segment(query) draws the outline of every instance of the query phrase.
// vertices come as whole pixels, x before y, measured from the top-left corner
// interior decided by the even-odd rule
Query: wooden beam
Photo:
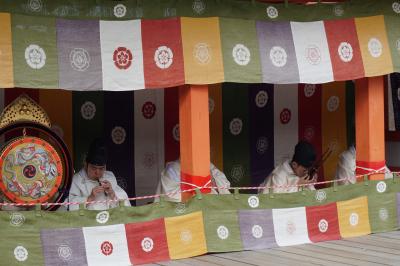
[[[384,85],[383,76],[366,78],[356,80],[356,91],[355,89],[356,107],[356,166],[377,170],[380,169],[386,165],[385,158],[384,124]],[[378,174],[369,178],[377,180],[385,178],[383,174]],[[356,171],[357,175],[364,174],[368,172],[358,167]]]
[[[179,87],[179,109],[180,131],[180,147],[181,169],[181,181],[193,184],[200,187],[210,183],[210,149],[209,126],[208,90],[208,85],[187,85]],[[186,200],[194,193],[183,193],[181,199]],[[181,184],[181,190],[193,188],[193,186]],[[211,189],[202,189],[202,193],[209,193]]]

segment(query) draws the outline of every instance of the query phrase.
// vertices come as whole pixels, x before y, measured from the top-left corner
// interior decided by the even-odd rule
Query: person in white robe
[[[340,181],[338,183],[342,185],[354,184],[357,182],[356,177],[356,150],[355,146],[351,145],[350,147],[339,155],[339,158],[337,166],[335,175],[335,179]],[[385,179],[391,178],[394,176],[393,175],[386,165],[384,169],[385,175]]]
[[[272,172],[264,181],[260,186],[259,193],[268,194],[269,192],[276,193],[287,193],[298,192],[301,188],[301,184],[306,189],[315,190],[315,187],[311,184],[317,181],[317,176],[315,173],[311,178],[308,172],[310,167],[315,163],[316,157],[315,151],[312,145],[305,141],[300,141],[295,147],[295,151],[292,160],[287,160],[277,166]]]
[[[169,194],[164,197],[165,201],[177,202],[181,202],[181,168],[180,159],[166,163],[166,168],[162,171],[160,180],[157,187],[157,194]],[[214,187],[218,187],[218,189],[211,189],[211,194],[230,194],[229,187],[230,189],[230,183],[223,172],[222,172],[214,165],[210,162],[211,186]],[[159,202],[159,197],[154,200]]]
[[[102,140],[96,139],[90,146],[84,167],[78,172],[74,174],[69,194],[69,202],[77,202],[82,203],[94,201],[96,202],[86,204],[86,208],[90,210],[105,210],[116,207],[120,204],[117,200],[121,200],[128,199],[128,195],[117,183],[116,178],[112,172],[106,171],[107,151],[105,146]],[[79,205],[69,205],[69,210],[75,210],[79,209]],[[131,206],[130,201],[126,200],[124,202],[124,206]],[[99,201],[105,201],[103,202],[97,202]]]

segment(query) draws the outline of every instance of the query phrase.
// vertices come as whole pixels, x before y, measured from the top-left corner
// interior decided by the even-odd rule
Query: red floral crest
[[[120,69],[128,69],[131,65],[131,64],[133,57],[131,51],[125,47],[118,47],[114,52],[113,56],[113,60],[116,67]]]
[[[282,124],[286,124],[289,123],[289,122],[291,118],[291,111],[289,109],[285,108],[281,111],[280,116],[280,120]]]
[[[149,101],[148,101],[144,103],[142,107],[142,113],[144,117],[144,118],[149,119],[153,118],[156,112],[156,105],[153,103]]]
[[[103,254],[107,256],[111,255],[113,251],[113,247],[112,243],[108,241],[104,241],[101,245],[101,250]]]

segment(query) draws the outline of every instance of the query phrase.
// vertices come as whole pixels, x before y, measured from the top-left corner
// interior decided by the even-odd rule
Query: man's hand
[[[304,176],[305,177],[300,178],[298,184],[301,185],[305,185],[309,184],[314,183],[316,182],[318,177],[317,173],[314,173],[313,177],[312,178],[308,175]]]
[[[115,199],[115,193],[110,182],[106,180],[102,180],[104,181],[101,181],[102,187],[103,188],[105,193],[112,199]]]
[[[98,195],[105,192],[104,188],[101,186],[97,186],[93,188],[91,193],[87,199],[87,201],[94,201],[97,196]]]

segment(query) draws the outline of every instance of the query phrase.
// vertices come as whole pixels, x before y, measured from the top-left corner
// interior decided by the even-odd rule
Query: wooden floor
[[[227,265],[231,266],[248,265],[293,265],[295,266],[308,265],[400,265],[400,230],[395,232],[383,233],[348,239],[344,240],[324,242],[318,243],[254,251],[249,251],[226,253],[210,254],[193,258],[159,263],[154,265],[183,266],[185,265],[198,266],[204,266]]]

